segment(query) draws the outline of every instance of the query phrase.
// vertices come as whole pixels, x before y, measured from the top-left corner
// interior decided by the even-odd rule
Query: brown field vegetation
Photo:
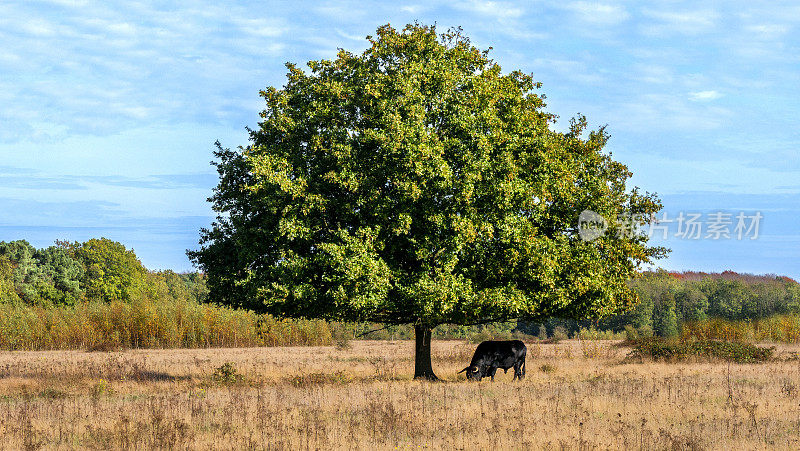
[[[396,448],[501,449],[800,449],[800,345],[778,345],[775,360],[764,364],[730,364],[722,362],[642,362],[625,358],[629,350],[609,341],[570,341],[553,344],[528,343],[527,379],[512,383],[512,375],[499,372],[496,381],[468,382],[455,373],[467,364],[476,345],[453,341],[434,341],[434,367],[444,382],[413,382],[413,343],[405,341],[353,341],[347,349],[328,347],[142,350],[115,352],[55,351],[0,351],[0,449],[155,449],[392,449]]]

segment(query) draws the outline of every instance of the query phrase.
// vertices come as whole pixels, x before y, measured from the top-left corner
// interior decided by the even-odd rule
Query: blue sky
[[[775,273],[800,278],[800,39],[800,3],[774,1],[766,7],[744,2],[606,2],[392,1],[365,5],[361,2],[102,2],[52,0],[0,2],[0,218],[0,240],[25,239],[40,247],[59,239],[82,240],[103,235],[133,247],[148,268],[192,269],[183,251],[197,246],[198,230],[214,217],[206,200],[217,179],[210,162],[215,139],[228,148],[247,144],[246,126],[255,127],[262,105],[258,90],[284,84],[285,63],[335,57],[337,46],[356,52],[366,47],[365,37],[386,22],[398,27],[414,21],[446,27],[459,25],[479,48],[493,47],[492,56],[506,71],[521,69],[543,83],[549,111],[560,115],[559,128],[577,113],[586,114],[593,128],[607,123],[612,138],[607,148],[634,172],[633,184],[662,196],[669,219],[682,212],[763,214],[757,239],[686,240],[672,236],[658,242],[673,249],[669,258],[658,263],[667,269]]]

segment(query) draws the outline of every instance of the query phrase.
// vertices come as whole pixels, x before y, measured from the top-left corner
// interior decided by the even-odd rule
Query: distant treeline
[[[109,302],[114,301],[128,302],[141,298],[160,299],[177,298],[196,301],[201,301],[206,294],[205,278],[199,273],[178,274],[172,271],[148,271],[133,252],[120,243],[103,238],[82,242],[57,241],[56,245],[41,249],[37,249],[24,240],[9,242],[0,242],[0,302],[45,307],[74,304],[89,301]]]
[[[631,312],[597,321],[572,321],[553,319],[542,324],[519,324],[518,328],[526,333],[539,334],[544,328],[551,334],[556,330],[562,330],[571,336],[581,329],[592,327],[596,329],[620,332],[626,330],[642,335],[674,336],[691,324],[707,324],[710,319],[741,323],[754,322],[779,315],[783,316],[800,314],[800,284],[786,276],[741,274],[730,271],[719,273],[689,272],[669,272],[663,271],[647,271],[629,282],[640,297],[640,302]]]
[[[191,347],[313,345],[341,344],[371,330],[377,330],[364,338],[383,339],[413,339],[413,328],[406,326],[383,327],[377,324],[344,324],[313,320],[285,320],[215,305],[209,300],[204,275],[196,272],[182,274],[171,271],[148,271],[133,252],[120,243],[101,238],[80,242],[57,241],[54,246],[37,249],[24,240],[0,243],[0,349],[106,349],[148,347]],[[596,321],[576,321],[553,318],[543,323],[515,322],[473,326],[442,325],[433,331],[436,339],[464,338],[476,341],[491,338],[536,337],[543,339],[582,338],[613,338],[654,335],[669,336],[681,333],[686,336],[713,338],[800,340],[800,284],[786,277],[770,275],[758,276],[727,271],[719,274],[654,271],[644,273],[630,282],[641,298],[641,303],[629,313]]]
[[[0,242],[0,349],[109,349],[151,347],[216,347],[332,344],[330,324],[316,320],[278,320],[269,316],[204,303],[207,293],[204,275],[199,273],[178,274],[172,271],[148,271],[133,252],[120,243],[102,238],[82,242],[56,242],[55,246],[38,250],[25,241]]]

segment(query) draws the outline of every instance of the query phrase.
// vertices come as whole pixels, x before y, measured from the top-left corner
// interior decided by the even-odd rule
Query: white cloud
[[[315,12],[326,17],[332,21],[341,22],[345,21],[350,22],[358,22],[362,21],[366,18],[369,11],[364,5],[359,3],[351,4],[327,2],[326,4],[314,8]]]
[[[503,33],[507,35],[512,38],[522,40],[540,40],[547,39],[551,37],[548,33],[536,32],[524,29],[520,26],[521,27],[509,27],[503,30]]]
[[[253,97],[268,82],[266,62],[286,52],[285,36],[292,29],[280,17],[255,15],[243,8],[201,5],[194,9],[162,9],[157,5],[142,2],[117,4],[99,3],[86,5],[80,8],[40,7],[6,4],[0,8],[9,25],[0,31],[0,68],[5,79],[14,81],[2,90],[3,117],[0,121],[0,141],[12,141],[25,138],[46,141],[73,134],[109,134],[122,127],[135,127],[151,122],[167,123],[177,121],[208,119],[217,123],[231,121],[240,126],[250,123],[244,115],[258,112],[231,107],[243,103],[245,97]],[[282,60],[277,60],[273,67],[282,74]],[[47,133],[35,124],[51,124]]]
[[[630,15],[623,6],[596,2],[578,1],[566,5],[566,8],[575,13],[582,21],[602,25],[614,25],[626,21]]]
[[[497,20],[515,19],[521,17],[524,13],[523,9],[517,7],[510,3],[494,1],[476,0],[470,0],[472,1],[462,2],[455,5],[458,9],[466,10],[476,14],[491,17]]]
[[[604,77],[600,75],[599,71],[589,69],[589,65],[582,61],[574,60],[543,58],[537,58],[532,61],[532,66],[536,69],[537,73],[550,72],[557,74],[559,79],[566,79],[575,81],[581,84],[596,84],[604,82]]]
[[[407,5],[400,8],[401,11],[413,14],[415,14],[421,11],[421,7],[418,5]]]
[[[21,30],[26,33],[38,37],[48,37],[56,34],[55,26],[47,21],[39,19],[31,19],[33,20],[28,20],[18,25]]]
[[[654,19],[654,23],[646,24],[641,27],[644,34],[655,35],[671,34],[676,33],[690,35],[694,35],[708,32],[713,30],[716,26],[719,15],[716,11],[712,10],[685,11],[681,12],[677,11],[659,11],[646,9],[642,11],[644,16]]]
[[[276,21],[263,19],[241,18],[231,18],[231,23],[241,32],[252,35],[262,37],[276,37],[285,34],[289,28],[282,25]]]
[[[608,122],[616,128],[635,132],[643,130],[659,130],[663,131],[674,130],[683,132],[692,131],[709,131],[728,125],[733,115],[730,110],[709,104],[691,102],[671,94],[659,94],[647,94],[629,98],[617,105],[609,112],[610,118]]]
[[[714,90],[707,90],[703,91],[697,91],[689,93],[689,99],[693,101],[709,101],[717,99],[721,97],[720,93]]]
[[[672,83],[674,79],[673,71],[671,68],[660,65],[639,64],[635,67],[635,71],[632,78],[639,81],[647,83],[658,84]]]
[[[363,36],[355,34],[346,33],[344,30],[337,28],[336,31],[337,35],[338,35],[349,40],[358,41],[364,41],[366,37],[367,36]]]
[[[96,17],[89,18],[76,18],[74,22],[76,25],[88,27],[92,30],[102,35],[122,35],[128,38],[130,38],[142,33],[142,30],[137,25],[122,21],[113,20]]]
[[[45,2],[60,6],[67,7],[77,7],[86,6],[89,2],[86,0],[44,0]]]
[[[745,27],[746,30],[753,33],[758,34],[764,37],[777,37],[785,34],[789,31],[789,27],[787,25],[779,24],[758,24],[756,25],[750,25]]]
[[[16,54],[0,48],[0,65],[4,64],[15,65],[21,62],[22,58]]]

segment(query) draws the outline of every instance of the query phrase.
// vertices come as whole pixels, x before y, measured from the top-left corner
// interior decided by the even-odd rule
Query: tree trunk
[[[431,356],[431,341],[432,329],[426,326],[415,325],[415,336],[416,340],[415,355],[415,373],[414,378],[418,379],[422,378],[430,380],[438,380],[432,369]]]

